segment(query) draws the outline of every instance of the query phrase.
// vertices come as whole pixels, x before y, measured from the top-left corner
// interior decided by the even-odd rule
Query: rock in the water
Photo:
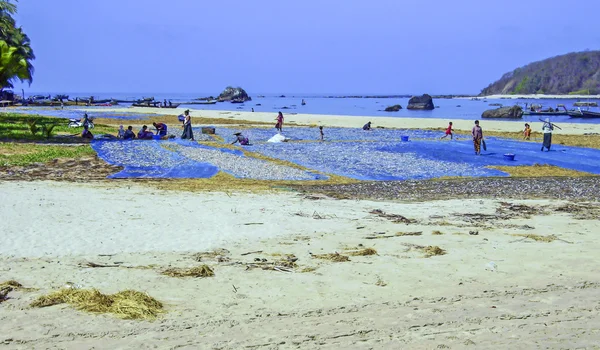
[[[408,103],[407,109],[428,110],[433,110],[434,106],[433,101],[431,96],[427,94],[423,94],[422,96],[413,96],[409,101],[409,105]]]
[[[217,99],[220,102],[229,101],[242,102],[249,101],[252,99],[248,95],[245,90],[240,87],[234,88],[229,86],[219,95]]]
[[[502,107],[495,109],[487,110],[482,113],[482,118],[511,118],[513,119],[522,118],[523,114],[523,111],[521,107],[517,105],[510,107]]]
[[[401,109],[402,109],[401,105],[396,104],[398,105],[389,106],[385,108],[385,111],[388,112],[395,112],[400,110]]]

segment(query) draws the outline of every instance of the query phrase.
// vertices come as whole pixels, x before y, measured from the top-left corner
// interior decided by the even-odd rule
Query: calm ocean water
[[[450,120],[457,119],[465,119],[472,120],[480,118],[484,110],[498,108],[488,104],[499,103],[505,106],[511,106],[517,103],[522,106],[526,103],[542,104],[544,108],[551,107],[556,108],[556,104],[563,104],[569,109],[573,108],[574,99],[518,99],[514,100],[506,99],[493,100],[447,99],[434,99],[434,103],[437,108],[431,111],[413,111],[405,109],[408,103],[409,98],[330,98],[326,96],[339,96],[339,94],[310,94],[288,93],[270,94],[250,93],[252,100],[243,104],[219,103],[212,105],[181,105],[180,107],[198,110],[213,110],[244,111],[271,112],[275,114],[280,110],[285,114],[318,114],[333,115],[370,116],[437,118]],[[123,100],[133,100],[151,96],[160,101],[166,99],[176,103],[188,102],[200,97],[204,97],[217,94],[205,93],[168,94],[160,93],[152,94],[120,93],[67,93],[70,98],[94,96],[95,99],[106,99],[111,98]],[[551,116],[552,122],[590,123],[600,123],[600,119],[589,119],[571,118],[567,116]],[[385,107],[390,106],[398,103],[404,108],[398,112],[384,112]],[[523,116],[523,121],[537,121],[538,117]],[[32,93],[28,95],[48,95],[48,93]],[[301,105],[302,98],[306,101],[306,105]],[[378,95],[376,94],[355,94],[359,95]],[[591,109],[595,111],[600,111],[597,107]]]

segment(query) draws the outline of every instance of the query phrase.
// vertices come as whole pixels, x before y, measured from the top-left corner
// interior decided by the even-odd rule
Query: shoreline
[[[372,116],[327,115],[313,114],[298,114],[292,115],[284,113],[285,119],[285,124],[293,124],[313,126],[356,128],[361,128],[367,121],[371,121],[374,127],[381,126],[385,128],[410,129],[445,129],[450,121],[452,121],[454,130],[471,131],[474,120],[457,119],[388,117]],[[214,110],[190,110],[192,118],[197,117],[239,120],[275,124],[276,113],[270,112],[257,112]],[[484,131],[509,132],[522,132],[525,120],[490,120],[479,118]],[[129,108],[107,108],[104,112],[153,114],[160,115],[178,115],[183,113],[187,108],[165,109],[159,109],[139,107],[131,107]],[[568,123],[559,123],[562,129],[556,134],[571,135],[582,135],[588,133],[600,133],[600,124]],[[534,130],[541,130],[543,122],[528,122]],[[119,120],[118,123],[122,124],[127,122]]]

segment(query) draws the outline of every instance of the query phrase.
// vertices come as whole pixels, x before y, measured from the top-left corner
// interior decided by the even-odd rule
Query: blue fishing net
[[[108,177],[111,178],[210,178],[218,173],[218,168],[211,164],[192,160],[182,156],[176,152],[170,151],[162,146],[162,141],[146,140],[131,140],[123,141],[119,140],[105,141],[92,141],[92,147],[98,154],[98,156],[110,164],[117,165],[125,168],[121,171]]]
[[[263,180],[307,180],[326,179],[327,176],[246,156],[239,150],[233,150],[210,147],[193,142],[180,140],[159,141],[155,140],[112,140],[108,141],[96,140],[91,145],[101,158],[111,164],[123,166],[123,170],[108,177],[111,178],[209,178],[217,174],[220,170],[239,178],[245,178]]]

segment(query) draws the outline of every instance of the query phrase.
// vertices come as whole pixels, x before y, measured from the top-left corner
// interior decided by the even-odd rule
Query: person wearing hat
[[[369,121],[368,123],[363,126],[363,130],[371,130],[371,122]]]
[[[238,142],[241,144],[239,145],[249,145],[249,141],[247,137],[245,137],[239,132],[233,134],[236,136],[236,140],[232,143],[232,145]]]
[[[185,110],[184,114],[183,129],[184,127],[183,133],[181,137],[183,139],[189,139],[194,142],[194,138],[191,123],[191,117],[189,114],[189,110]]]

